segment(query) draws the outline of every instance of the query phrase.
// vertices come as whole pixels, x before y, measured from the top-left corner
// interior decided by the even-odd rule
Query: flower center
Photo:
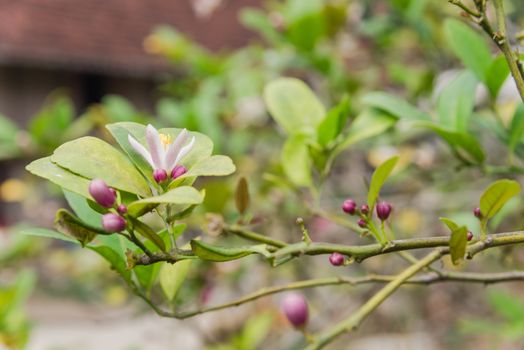
[[[172,142],[172,137],[169,135],[164,134],[160,133],[159,136],[161,142],[165,150],[167,150],[167,149]]]

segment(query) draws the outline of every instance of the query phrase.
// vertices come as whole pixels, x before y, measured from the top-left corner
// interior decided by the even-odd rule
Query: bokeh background
[[[0,347],[35,350],[84,349],[291,349],[299,347],[301,335],[289,326],[279,312],[279,296],[272,296],[238,308],[181,321],[161,318],[130,293],[102,259],[92,252],[66,243],[20,235],[20,230],[30,226],[51,227],[56,209],[65,205],[60,190],[28,174],[23,168],[32,160],[46,155],[63,142],[90,133],[111,141],[103,125],[117,121],[134,121],[162,126],[183,127],[208,134],[215,143],[215,151],[231,156],[250,184],[254,214],[264,222],[259,230],[286,240],[297,239],[298,229],[293,223],[297,215],[305,215],[301,197],[269,175],[282,172],[278,161],[283,135],[269,117],[261,96],[264,84],[280,76],[296,76],[309,84],[328,107],[337,103],[344,94],[349,94],[353,110],[359,110],[361,95],[374,90],[390,92],[430,111],[441,88],[462,68],[442,33],[444,18],[461,18],[459,9],[441,0],[285,0],[281,1],[261,0],[0,0]],[[370,317],[361,329],[333,344],[331,349],[524,349],[524,295],[521,282],[500,286],[448,284],[402,288]],[[336,164],[323,200],[324,208],[338,214],[341,201],[349,195],[363,202],[365,195],[362,179],[391,154],[400,154],[403,174],[387,196],[396,205],[395,221],[403,236],[446,234],[436,218],[450,213],[475,228],[471,210],[488,179],[476,170],[457,171],[451,154],[437,138],[426,134],[413,137],[409,129],[384,134],[350,149]],[[227,301],[263,286],[289,282],[298,279],[336,275],[360,275],[367,272],[392,273],[404,266],[401,259],[387,256],[336,270],[324,258],[306,258],[276,271],[254,258],[230,263],[204,265],[192,275],[184,293],[201,305]],[[341,286],[306,292],[310,301],[313,330],[343,317],[371,296],[378,286]],[[206,201],[191,223],[193,235],[201,234],[206,211],[228,215],[234,211],[232,197],[238,176],[219,180],[204,180],[200,185],[207,190]],[[325,219],[309,215],[306,219],[315,240],[361,244],[364,239]],[[475,271],[523,268],[524,253],[508,249],[470,264]],[[503,115],[510,115],[520,100],[509,82],[497,100]],[[522,28],[524,5],[520,0],[507,1],[511,34]],[[512,214],[500,229],[514,229],[522,220],[521,200],[512,201]],[[486,93],[479,89],[476,99],[477,111],[486,106]],[[496,158],[500,149],[488,139],[489,150]]]

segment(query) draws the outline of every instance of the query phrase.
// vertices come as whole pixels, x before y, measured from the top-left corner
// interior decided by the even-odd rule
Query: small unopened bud
[[[482,215],[481,211],[479,207],[475,207],[477,208],[474,208],[473,213],[475,217],[480,218],[482,217]]]
[[[126,225],[126,223],[125,219],[118,215],[113,213],[109,213],[102,216],[102,225],[105,231],[112,233],[117,232],[119,232],[125,229]]]
[[[331,254],[329,258],[330,263],[334,266],[339,266],[343,265],[345,259],[343,255],[337,252],[335,252]]]
[[[166,180],[168,176],[166,171],[162,169],[155,169],[153,173],[153,177],[154,179],[157,183],[161,183],[165,181]]]
[[[284,298],[281,305],[281,309],[286,316],[289,321],[293,326],[297,328],[301,328],[305,326],[308,320],[308,306],[306,301],[302,294],[296,293],[288,293]]]
[[[367,223],[366,220],[362,219],[359,219],[358,223],[357,221],[358,226],[362,228],[366,228],[367,227]]]
[[[118,213],[122,215],[127,213],[127,208],[124,204],[120,204],[117,208]]]
[[[392,209],[392,205],[386,202],[379,202],[376,207],[376,211],[377,215],[381,221],[383,221],[387,220],[391,213]]]
[[[174,167],[171,173],[171,176],[173,180],[181,176],[187,172],[187,170],[184,166],[180,165],[178,165]]]
[[[369,212],[369,206],[367,204],[363,204],[360,209],[361,213],[365,215],[367,215]]]
[[[104,181],[100,179],[95,179],[90,182],[89,187],[89,193],[98,204],[106,208],[110,208],[114,205],[116,197],[116,191],[113,189],[108,187]]]
[[[472,240],[474,235],[473,234],[471,231],[468,231],[467,234],[467,241],[471,241]]]
[[[356,202],[351,199],[348,199],[343,202],[342,209],[345,213],[352,215],[355,213],[357,205],[356,206]]]

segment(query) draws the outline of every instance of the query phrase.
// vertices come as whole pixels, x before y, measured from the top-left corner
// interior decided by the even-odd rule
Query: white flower
[[[173,142],[170,135],[160,134],[155,127],[150,124],[148,124],[146,128],[146,139],[149,151],[145,147],[129,134],[128,136],[128,140],[131,145],[151,166],[155,170],[165,170],[167,174],[170,174],[174,167],[187,155],[194,145],[195,139],[193,136],[190,142],[186,144],[189,137],[189,132],[185,129],[183,129]]]

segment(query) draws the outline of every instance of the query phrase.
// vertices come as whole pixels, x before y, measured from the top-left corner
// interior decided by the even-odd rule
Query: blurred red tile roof
[[[191,0],[0,0],[0,64],[8,64],[42,66],[118,74],[146,75],[165,70],[165,63],[160,59],[145,53],[143,47],[143,39],[159,24],[170,24],[211,49],[238,47],[246,42],[251,35],[238,23],[238,12],[241,7],[258,5],[261,0],[225,0],[210,17],[203,19],[196,16]]]

